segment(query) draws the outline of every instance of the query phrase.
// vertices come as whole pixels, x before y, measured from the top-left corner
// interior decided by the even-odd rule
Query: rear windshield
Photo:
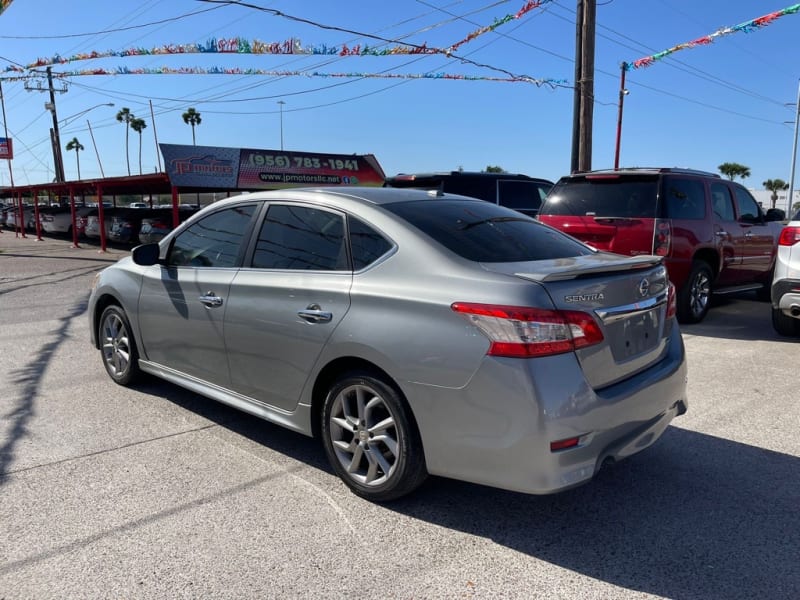
[[[595,252],[576,240],[515,211],[491,203],[457,200],[437,200],[433,201],[407,202],[384,205],[386,209],[402,218],[456,254],[468,260],[491,263],[557,259],[591,254]]]
[[[655,218],[657,214],[657,200],[658,182],[657,177],[614,177],[610,178],[587,179],[583,178],[566,179],[557,183],[541,208],[539,214],[546,215],[643,218]]]

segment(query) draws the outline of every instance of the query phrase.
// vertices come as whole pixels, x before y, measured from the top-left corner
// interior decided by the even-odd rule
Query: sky
[[[126,127],[114,117],[124,106],[148,124],[141,137],[142,173],[160,168],[156,143],[192,144],[192,132],[181,116],[191,106],[200,113],[202,121],[195,129],[197,145],[374,155],[387,174],[464,169],[479,171],[491,166],[555,181],[571,169],[576,0],[549,0],[513,19],[528,1],[455,0],[331,1],[254,0],[240,4],[197,0],[142,0],[138,2],[13,0],[0,15],[0,62],[7,132],[14,144],[13,173],[17,185],[51,181],[54,175],[49,133],[52,124],[42,67],[21,73],[7,69],[59,58],[80,58],[95,52],[112,56],[56,64],[56,104],[62,147],[75,136],[86,149],[79,155],[82,178],[127,175]],[[620,151],[620,166],[677,166],[717,172],[720,164],[733,161],[751,168],[745,186],[760,190],[765,179],[790,179],[800,67],[800,14],[789,13],[756,30],[714,36],[713,43],[684,49],[627,72]],[[790,0],[598,0],[596,33],[592,169],[613,168],[619,104],[620,66],[794,5]],[[233,39],[267,44],[288,42],[305,49],[370,47],[375,54],[356,56],[293,54],[175,53],[175,48]],[[130,172],[139,173],[139,135],[129,130]],[[182,68],[187,74],[78,74]],[[66,180],[77,179],[76,154],[63,150]],[[436,49],[457,48],[449,54],[408,54],[408,48],[423,46]],[[239,68],[259,71],[248,75],[210,74],[199,71]],[[9,170],[0,165],[0,185],[9,185]]]

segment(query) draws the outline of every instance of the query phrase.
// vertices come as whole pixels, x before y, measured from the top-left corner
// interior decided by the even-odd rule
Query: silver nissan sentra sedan
[[[675,317],[675,293],[659,256],[626,257],[597,251],[523,214],[483,201],[439,192],[388,188],[327,188],[260,192],[223,200],[203,209],[157,244],[143,245],[96,277],[89,302],[90,335],[112,380],[128,386],[145,372],[299,432],[320,437],[332,467],[354,493],[377,502],[395,499],[416,489],[429,473],[532,494],[554,493],[589,481],[604,462],[623,458],[654,444],[673,418],[687,411],[685,350]]]

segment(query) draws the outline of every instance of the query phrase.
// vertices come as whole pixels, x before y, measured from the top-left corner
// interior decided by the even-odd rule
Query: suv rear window
[[[657,218],[658,177],[611,177],[599,178],[574,178],[562,180],[555,186],[540,210],[540,214],[546,215],[645,218]]]
[[[407,202],[384,205],[386,209],[402,218],[456,254],[466,259],[478,262],[516,262],[565,258],[592,254],[593,250],[574,239],[515,211],[488,203],[457,200],[438,200],[434,202]]]

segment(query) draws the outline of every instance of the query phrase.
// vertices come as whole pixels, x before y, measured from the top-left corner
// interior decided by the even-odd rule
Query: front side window
[[[705,194],[705,187],[702,180],[697,179],[674,177],[665,177],[663,189],[667,216],[672,219],[685,220],[701,220],[705,218],[706,211]]]
[[[255,211],[255,205],[246,205],[220,210],[198,221],[176,236],[167,257],[167,266],[220,267],[236,267],[242,243]]]
[[[259,234],[252,264],[253,268],[275,269],[340,271],[349,269],[345,237],[344,219],[342,215],[325,210],[306,206],[272,205],[269,209]]]
[[[752,223],[758,221],[760,213],[758,205],[748,191],[740,186],[736,185],[735,188],[735,195],[739,213],[739,219],[742,221]]]

